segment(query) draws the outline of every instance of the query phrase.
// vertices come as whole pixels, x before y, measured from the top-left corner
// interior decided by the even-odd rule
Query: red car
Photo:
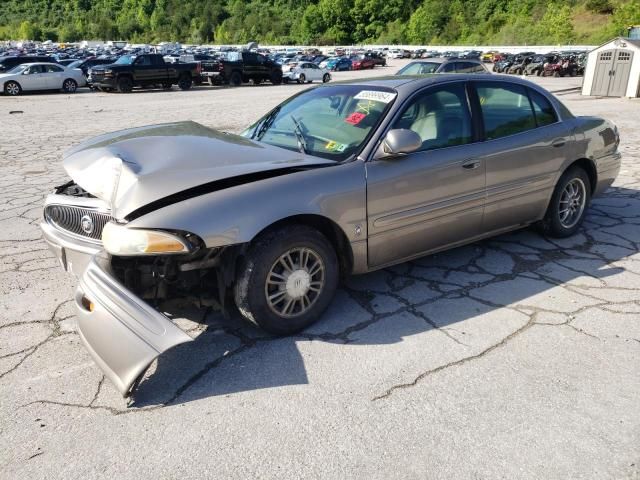
[[[352,69],[354,70],[373,69],[376,64],[372,58],[364,56],[359,56],[352,58]]]

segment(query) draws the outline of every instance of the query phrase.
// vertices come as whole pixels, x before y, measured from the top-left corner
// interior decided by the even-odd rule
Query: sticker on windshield
[[[366,114],[359,112],[355,112],[351,114],[345,119],[345,122],[350,124],[355,125],[359,124],[365,117],[366,119]]]
[[[385,104],[391,102],[395,97],[397,93],[391,92],[377,91],[363,90],[353,97],[356,99],[361,100],[368,100],[380,102],[385,103]]]
[[[342,153],[348,146],[349,145],[343,144],[341,144],[334,141],[329,141],[325,146],[326,151],[327,150],[334,151]]]

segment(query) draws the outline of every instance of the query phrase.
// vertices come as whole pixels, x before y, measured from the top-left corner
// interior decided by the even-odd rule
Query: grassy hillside
[[[265,43],[304,44],[396,43],[431,44],[596,44],[622,32],[625,26],[640,23],[640,0],[312,0],[4,0],[0,12],[0,39],[24,39],[70,41],[84,39],[121,39],[138,42],[149,42],[165,40],[193,43],[242,43],[253,40]]]

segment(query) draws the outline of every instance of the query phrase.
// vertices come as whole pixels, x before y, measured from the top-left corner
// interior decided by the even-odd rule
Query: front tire
[[[21,94],[22,90],[20,86],[17,82],[13,81],[10,81],[5,84],[4,89],[4,93],[7,95],[13,96],[17,96]]]
[[[242,263],[234,289],[235,302],[243,316],[267,332],[279,336],[293,334],[306,328],[318,320],[330,303],[337,287],[339,276],[339,268],[336,253],[327,238],[315,229],[300,225],[293,225],[264,234],[253,243]]]
[[[300,84],[304,84],[306,81],[306,76],[304,74],[300,74],[298,79],[298,83]]]
[[[579,228],[585,217],[591,198],[591,184],[587,173],[581,168],[576,166],[569,169],[562,175],[556,186],[546,213],[541,225],[543,233],[556,238],[564,238],[573,235]]]
[[[230,85],[235,86],[240,86],[242,83],[242,77],[240,73],[236,71],[233,71],[231,75],[229,81]]]
[[[117,88],[118,92],[123,93],[129,93],[132,91],[133,87],[133,82],[131,78],[129,77],[121,77],[120,79],[119,77],[117,84]]]
[[[271,72],[270,77],[270,82],[274,85],[279,85],[281,84],[283,79],[282,74],[282,72],[278,70],[275,70]]]

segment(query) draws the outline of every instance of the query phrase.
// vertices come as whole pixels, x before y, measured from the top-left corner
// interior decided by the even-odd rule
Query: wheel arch
[[[290,225],[303,225],[317,230],[325,236],[332,245],[334,249],[339,262],[341,275],[344,276],[350,273],[353,267],[354,260],[351,245],[344,231],[336,222],[329,218],[319,214],[297,214],[282,218],[272,223],[256,233],[251,242],[253,242],[261,236],[269,232],[283,228]]]
[[[592,160],[585,158],[581,158],[576,160],[567,166],[563,171],[560,177],[570,169],[574,167],[579,167],[583,169],[586,173],[589,178],[590,182],[591,192],[593,193],[596,189],[598,179],[597,174],[597,169],[595,164]]]
[[[2,91],[3,93],[5,89],[7,84],[10,83],[16,83],[19,87],[22,92],[23,88],[21,84],[16,80],[15,79],[11,79],[6,81],[5,81],[2,86]]]

